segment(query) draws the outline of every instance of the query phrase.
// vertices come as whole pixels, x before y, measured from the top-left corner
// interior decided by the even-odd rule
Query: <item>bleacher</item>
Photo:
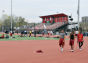
[[[45,25],[47,30],[52,30],[60,27],[68,23],[69,22],[57,22],[59,23],[55,23],[51,25]],[[36,31],[37,30],[40,30],[45,29],[44,24],[42,23],[39,25],[35,26]],[[35,27],[31,28],[34,29],[34,28]]]

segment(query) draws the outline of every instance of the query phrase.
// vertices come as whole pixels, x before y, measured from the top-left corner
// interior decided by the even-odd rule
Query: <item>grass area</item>
[[[58,38],[52,38],[40,37],[19,37],[19,35],[12,35],[16,38],[12,38],[6,39],[7,38],[1,39],[0,40],[0,41],[4,41],[15,40],[58,40]],[[0,36],[1,36],[1,35],[0,34]]]

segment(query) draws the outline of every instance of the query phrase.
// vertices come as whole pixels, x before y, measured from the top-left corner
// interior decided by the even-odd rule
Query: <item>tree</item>
[[[0,19],[0,31],[2,31],[2,23]]]
[[[12,25],[14,30],[14,27],[20,27],[24,25],[27,25],[29,23],[25,22],[25,18],[24,18],[20,16],[21,17],[13,16],[12,17]],[[11,16],[5,15],[2,16],[5,18],[0,19],[3,21],[0,21],[0,31],[2,26],[3,24],[4,30],[10,30],[11,28]],[[1,24],[1,22],[2,22],[2,23]]]
[[[25,22],[25,18],[20,17],[16,18],[18,19],[16,23],[16,27],[21,27],[19,26],[27,25],[27,22]]]

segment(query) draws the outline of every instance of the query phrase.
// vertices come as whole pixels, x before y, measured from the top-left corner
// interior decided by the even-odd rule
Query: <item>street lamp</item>
[[[77,12],[78,16],[78,30],[79,28],[79,24],[80,12],[80,0],[78,0],[78,8]]]
[[[4,32],[4,25],[2,24],[2,32]],[[4,15],[5,10],[2,10],[2,17]],[[4,18],[3,18],[4,19]],[[3,20],[4,21],[4,20]]]
[[[12,0],[11,1],[11,33],[13,31],[12,28]]]

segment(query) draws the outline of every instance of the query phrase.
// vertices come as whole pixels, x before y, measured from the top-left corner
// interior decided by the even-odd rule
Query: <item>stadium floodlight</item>
[[[69,16],[69,18],[72,18],[72,16]]]
[[[73,21],[72,14],[70,17],[69,15],[69,20],[72,21]],[[73,25],[71,21],[71,31],[74,31],[72,29],[72,25]]]
[[[73,21],[73,18],[71,18],[70,21]]]
[[[73,21],[73,20],[72,16],[69,16],[69,20],[72,21]]]

